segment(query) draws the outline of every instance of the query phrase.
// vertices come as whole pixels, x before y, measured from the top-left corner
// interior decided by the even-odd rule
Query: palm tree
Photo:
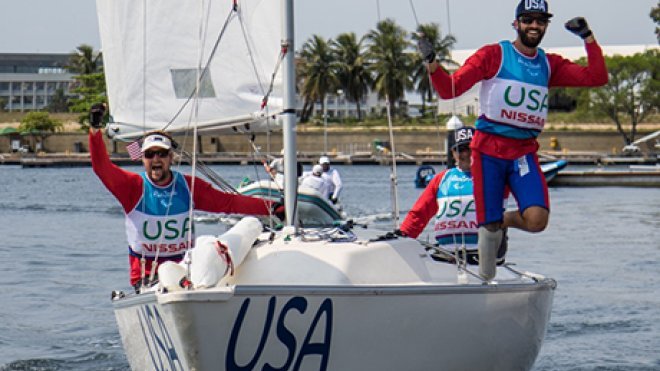
[[[101,52],[95,52],[92,46],[86,44],[82,44],[77,47],[75,52],[72,53],[68,67],[73,72],[78,74],[85,75],[102,72],[102,56]]]
[[[394,112],[395,104],[403,98],[406,90],[412,87],[413,57],[406,51],[410,45],[407,39],[407,33],[390,18],[377,23],[376,29],[369,32],[365,37],[369,42],[367,53],[374,78],[373,89],[377,92],[380,99],[387,98],[392,112]]]
[[[320,101],[322,105],[322,109],[325,109],[325,97],[329,92],[334,91],[339,84],[336,71],[336,66],[330,46],[331,40],[327,41],[322,37],[318,35],[314,35],[305,42],[300,53],[301,63],[300,72],[302,80],[300,91],[305,101],[304,107],[307,107],[307,112],[304,108],[301,117],[301,121],[305,123],[311,113],[314,103]]]
[[[368,93],[373,80],[368,68],[366,57],[363,51],[362,40],[357,41],[355,33],[341,33],[332,44],[332,49],[336,62],[338,79],[341,87],[344,91],[348,100],[356,103],[358,121],[362,121],[362,114],[360,106],[360,102]]]
[[[422,35],[431,42],[436,53],[436,58],[440,64],[458,66],[458,64],[450,58],[450,50],[456,41],[455,37],[451,35],[442,37],[439,25],[435,23],[429,24],[420,24],[417,29],[417,33],[412,35],[413,40],[417,41]],[[431,85],[427,70],[420,55],[415,53],[415,71],[413,75],[413,82],[416,84],[415,89],[420,95],[422,99],[422,111],[425,112],[426,106],[426,102],[432,101],[434,91]]]

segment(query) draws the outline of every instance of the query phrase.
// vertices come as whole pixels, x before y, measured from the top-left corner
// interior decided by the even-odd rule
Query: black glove
[[[271,210],[272,214],[282,221],[286,220],[285,211],[285,207],[283,203],[284,202],[273,202],[271,206]]]
[[[575,17],[565,23],[565,28],[569,31],[579,36],[584,39],[592,35],[592,31],[590,30],[588,25],[586,21],[583,17]]]
[[[338,201],[338,198],[332,197],[331,196],[330,200],[334,206],[335,205],[336,205]]]
[[[404,232],[399,229],[394,230],[383,235],[378,236],[374,239],[370,240],[371,241],[383,241],[397,239],[400,237],[407,237],[407,236]]]
[[[105,105],[102,103],[97,103],[91,106],[89,117],[91,127],[97,129],[103,127],[103,119],[105,115]]]
[[[432,43],[425,37],[421,36],[417,42],[418,51],[421,56],[427,63],[431,63],[435,60],[436,56]]]

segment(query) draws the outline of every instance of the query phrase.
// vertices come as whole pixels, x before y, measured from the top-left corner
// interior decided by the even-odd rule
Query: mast
[[[286,225],[291,226],[295,226],[295,221],[297,186],[296,124],[295,70],[294,63],[295,48],[294,39],[294,15],[293,0],[282,0],[282,47],[287,49],[283,62],[283,111],[282,115],[283,125],[284,169],[284,196],[286,215]]]

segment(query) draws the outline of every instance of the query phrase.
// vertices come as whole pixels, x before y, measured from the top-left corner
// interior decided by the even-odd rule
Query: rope
[[[388,95],[386,95],[386,110],[388,119],[388,123],[390,139],[392,163],[391,186],[392,193],[393,211],[393,217],[394,229],[398,229],[399,213],[398,197],[397,186],[397,174],[396,153],[394,140],[392,118],[390,108],[390,100]]]
[[[452,89],[452,117],[457,114],[456,113],[456,96],[455,81],[452,73],[452,76],[450,76]],[[450,1],[451,0],[446,0],[447,23],[448,33],[450,35],[452,34],[451,30]]]
[[[455,263],[460,274],[460,270],[467,271],[467,254],[465,242],[465,232],[461,231],[461,242],[459,245],[458,243],[456,234],[452,234],[454,244],[455,256]],[[452,116],[456,115],[456,98],[455,100],[456,93],[455,82],[453,76],[450,76],[452,93]],[[447,23],[448,35],[451,35],[451,24],[449,0],[446,0]],[[420,26],[413,0],[409,0],[409,2],[417,28]],[[439,142],[440,144],[440,130],[436,107],[434,114]],[[429,70],[427,77],[429,80],[429,85],[433,87]],[[463,204],[462,195],[459,195],[459,201],[462,207]],[[461,257],[460,251],[464,252]]]
[[[419,27],[419,23],[415,7],[413,3],[413,0],[409,0],[409,3],[411,7],[413,14],[416,25]]]

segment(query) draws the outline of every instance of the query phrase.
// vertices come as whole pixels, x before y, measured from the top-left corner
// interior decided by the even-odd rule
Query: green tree
[[[301,121],[306,122],[309,118],[312,112],[315,102],[321,102],[322,109],[325,109],[325,98],[328,93],[334,92],[339,84],[337,73],[336,64],[330,46],[331,40],[327,41],[322,37],[318,35],[314,35],[305,42],[300,53],[301,61],[300,72],[302,80],[302,85],[300,89],[301,94],[304,100],[303,111],[301,114]]]
[[[369,92],[369,87],[373,84],[373,80],[369,71],[365,54],[363,50],[362,40],[358,41],[356,37],[355,33],[341,33],[332,43],[332,50],[336,64],[339,83],[349,101],[355,102],[357,110],[358,120],[362,121],[362,114],[360,106],[360,102]]]
[[[660,45],[660,27],[657,26],[660,25],[660,1],[659,1],[657,6],[651,9],[650,16],[656,24],[656,26],[655,31],[658,42]]]
[[[660,107],[660,52],[656,49],[652,49],[645,52],[625,57],[621,56],[605,57],[609,75],[609,83],[603,87],[593,90],[590,94],[580,95],[584,99],[579,103],[584,106],[586,98],[591,110],[607,115],[616,124],[617,130],[622,136],[626,146],[635,140],[637,129],[637,124],[641,123],[652,113]],[[627,119],[630,124],[629,134],[624,128],[624,123]]]
[[[22,134],[31,136],[34,143],[41,143],[41,149],[45,151],[44,140],[51,134],[62,130],[63,124],[58,120],[50,117],[48,113],[44,112],[35,111],[27,113],[21,121],[18,129]]]
[[[0,112],[4,112],[6,111],[6,107],[8,102],[7,98],[3,97],[0,97]]]
[[[84,130],[88,128],[88,112],[92,104],[100,102],[107,102],[105,79],[102,66],[102,53],[94,51],[93,47],[82,43],[71,55],[67,68],[78,75],[73,78],[77,81],[71,91],[78,98],[70,99],[69,111],[80,113],[78,120]]]
[[[438,62],[444,65],[449,65],[458,67],[458,64],[450,58],[451,50],[456,41],[455,36],[449,35],[442,37],[439,25],[436,23],[420,24],[417,29],[417,33],[412,35],[413,40],[417,41],[421,34],[431,42],[436,52],[436,58]],[[426,108],[426,102],[433,101],[434,89],[431,84],[430,78],[426,67],[418,53],[414,54],[414,63],[416,67],[413,74],[413,82],[415,85],[415,89],[420,95],[422,99],[422,111],[425,112]]]
[[[106,88],[105,81],[105,77],[103,73],[92,73],[94,74],[80,75],[75,76],[76,83],[71,92],[75,94],[77,97],[70,100],[69,111],[80,113],[78,121],[82,126],[83,130],[87,130],[89,123],[89,119],[88,114],[89,110],[94,103],[107,102]]]
[[[377,23],[376,29],[372,30],[365,36],[369,43],[367,52],[370,68],[374,77],[373,90],[377,93],[379,98],[388,100],[391,112],[396,115],[396,103],[404,98],[406,90],[412,88],[413,57],[407,50],[410,45],[407,39],[407,33],[390,18]]]
[[[85,44],[80,44],[70,56],[69,63],[66,67],[73,73],[85,75],[101,72],[102,68],[102,53],[94,51],[92,46]]]
[[[64,90],[60,88],[61,89],[57,89],[51,98],[46,108],[47,111],[51,113],[65,112],[69,112],[68,102],[67,98],[64,93]]]

